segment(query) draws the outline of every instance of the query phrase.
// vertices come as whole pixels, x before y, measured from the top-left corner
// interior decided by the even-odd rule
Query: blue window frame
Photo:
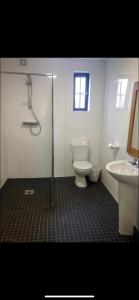
[[[74,73],[74,81],[73,98],[73,110],[76,111],[88,111],[88,107],[89,91],[89,73],[83,73],[79,72],[77,73],[78,72]]]

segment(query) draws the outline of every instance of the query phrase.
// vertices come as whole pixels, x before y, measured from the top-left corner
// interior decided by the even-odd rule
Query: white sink
[[[138,185],[139,179],[139,168],[138,170],[137,166],[133,165],[129,162],[125,160],[121,160],[117,161],[114,161],[107,164],[106,167],[107,171],[116,179],[119,181],[129,185]]]
[[[115,161],[111,162],[106,165],[106,169],[109,173],[113,177],[118,180],[119,196],[119,233],[125,235],[133,235],[134,218],[135,214],[135,199],[137,194],[136,189],[138,188],[139,178],[139,170],[136,166],[125,160],[118,160],[120,161]]]

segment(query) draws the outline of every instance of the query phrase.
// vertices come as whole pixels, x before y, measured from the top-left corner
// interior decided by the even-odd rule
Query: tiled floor
[[[120,236],[118,232],[118,206],[116,202],[108,191],[100,181],[96,183],[88,183],[88,187],[84,189],[76,187],[73,177],[55,179],[55,188],[54,192],[55,204],[52,209],[50,204],[51,194],[51,179],[9,179],[1,190],[0,217],[0,241],[3,242],[139,242],[139,234],[135,229],[133,237]],[[25,195],[25,190],[30,190],[34,189],[34,194],[30,195]]]

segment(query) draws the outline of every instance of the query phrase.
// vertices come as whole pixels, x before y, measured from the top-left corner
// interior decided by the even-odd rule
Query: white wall
[[[113,151],[114,150],[108,149],[107,145],[111,142],[118,142],[120,145],[120,149],[117,154],[116,159],[127,159],[132,160],[133,158],[126,153],[128,133],[132,95],[133,82],[138,80],[138,59],[134,58],[115,58],[113,59],[109,59],[107,65],[107,71],[105,91],[104,109],[103,118],[102,135],[101,158],[101,164],[103,169],[101,179],[107,188],[118,202],[118,182],[105,170],[105,166],[109,161],[114,160]],[[116,110],[115,106],[116,102],[115,93],[115,80],[119,77],[124,76],[129,79],[129,88],[127,92],[127,96],[125,101],[125,109],[120,111],[121,110]],[[138,203],[135,204],[138,205]]]
[[[105,77],[106,63],[102,61],[100,62],[93,62],[89,60],[83,61],[85,60],[70,59],[68,65],[68,70],[66,98],[67,99],[66,104],[66,118],[65,139],[66,143],[65,152],[65,175],[67,176],[73,174],[72,162],[71,155],[71,142],[79,138],[86,137],[89,139],[90,146],[91,152],[91,161],[94,166],[98,166],[100,163],[100,155],[101,133],[101,125],[103,109],[103,101],[105,85]],[[73,111],[73,75],[74,71],[82,71],[90,71],[91,80],[90,85],[91,89],[90,90],[90,112],[83,112]]]
[[[22,121],[32,121],[32,117],[30,112],[26,104],[27,98],[27,89],[25,85],[25,77],[20,76],[16,75],[2,75],[5,80],[5,92],[6,114],[6,133],[7,155],[7,166],[8,178],[41,177],[47,177],[51,176],[51,113],[50,109],[51,91],[50,79],[32,77],[33,89],[33,104],[34,110],[37,116],[40,121],[42,127],[42,131],[40,135],[36,137],[31,135],[28,128],[22,128]],[[17,71],[16,64],[14,70]]]
[[[89,138],[92,155],[91,158],[93,165],[98,165],[100,161],[101,124],[103,109],[103,99],[105,84],[105,76],[106,64],[103,60],[97,61],[89,59],[76,59],[66,58],[56,59],[29,58],[27,66],[20,66],[19,60],[15,58],[13,59],[2,59],[2,70],[44,73],[53,73],[58,76],[54,83],[54,124],[55,146],[55,177],[73,175],[73,170],[71,160],[71,149],[70,144],[73,139],[86,136]],[[24,78],[16,75],[2,75],[5,81],[5,89],[6,93],[5,97],[6,107],[6,130],[7,152],[8,177],[12,178],[17,177],[51,177],[51,85],[52,80],[32,77],[33,83],[33,103],[34,109],[42,125],[42,132],[40,136],[36,137],[32,137],[27,129],[21,127],[22,121],[30,120],[29,111],[25,103],[27,96]],[[91,94],[90,101],[91,107],[90,112],[72,112],[73,102],[73,75],[74,71],[83,71],[90,71],[91,77]]]

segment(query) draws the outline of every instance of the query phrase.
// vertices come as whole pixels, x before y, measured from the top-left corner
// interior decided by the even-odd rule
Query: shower
[[[29,74],[27,74],[27,80],[25,84],[27,86],[28,96],[28,107],[30,110],[32,115],[36,122],[23,122],[23,125],[29,125],[30,133],[35,136],[39,135],[41,132],[41,125],[35,113],[34,112],[32,105],[32,84],[31,75]],[[37,133],[33,131],[33,127],[32,129],[33,126],[39,126],[39,131]]]
[[[51,164],[51,207],[55,206],[54,205],[54,78],[57,78],[57,76],[53,74],[35,73],[18,72],[4,71],[0,71],[0,73],[9,75],[13,75],[26,76],[26,80],[25,84],[27,87],[28,109],[29,109],[34,119],[34,121],[22,122],[22,125],[26,127],[29,127],[31,135],[36,135],[36,136],[40,134],[41,130],[41,125],[34,111],[32,103],[32,96],[33,92],[32,87],[32,78],[33,76],[38,77],[46,77],[51,79],[52,86],[51,87],[51,129],[52,133],[51,146],[51,159],[52,157]],[[39,126],[39,130],[36,134],[33,129],[33,128],[37,127]]]

